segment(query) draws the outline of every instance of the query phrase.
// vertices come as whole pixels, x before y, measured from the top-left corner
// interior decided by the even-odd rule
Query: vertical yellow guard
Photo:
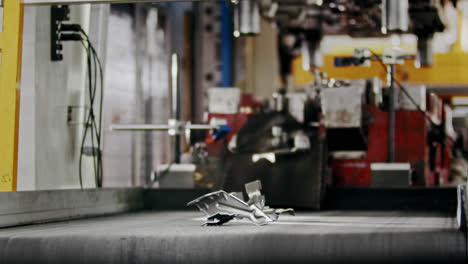
[[[0,191],[16,191],[17,169],[18,124],[19,118],[19,84],[21,68],[21,56],[23,12],[23,6],[20,0],[4,0],[3,27],[3,32],[0,33],[0,50],[1,54],[0,61]]]

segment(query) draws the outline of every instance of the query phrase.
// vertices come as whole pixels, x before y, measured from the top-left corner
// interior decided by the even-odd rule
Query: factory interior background
[[[0,9],[0,134],[0,263],[315,263],[467,263],[468,157],[468,0],[349,0],[115,1],[3,0]]]
[[[184,119],[205,122],[203,114],[207,111],[207,89],[221,86],[220,35],[219,9],[216,3],[180,3],[167,4],[137,4],[83,5],[71,6],[71,21],[89,27],[89,34],[104,64],[103,135],[103,185],[107,187],[137,186],[146,183],[144,179],[161,164],[171,162],[171,149],[168,136],[163,133],[153,133],[146,135],[135,133],[116,133],[108,129],[112,123],[165,123],[170,117],[170,58],[173,53],[179,54],[181,65],[182,106]],[[49,6],[25,7],[23,42],[18,170],[18,190],[29,190],[75,188],[79,187],[77,164],[83,127],[78,124],[84,122],[80,107],[85,107],[86,88],[86,52],[80,43],[64,43],[64,60],[58,63],[51,61],[49,53],[50,45]],[[255,37],[232,38],[232,78],[230,87],[238,87],[245,94],[256,96],[258,101],[266,100],[282,88],[278,59],[276,54],[278,29],[273,24],[261,20],[261,34]],[[433,42],[434,61],[440,62],[427,69],[413,67],[414,61],[408,60],[400,70],[410,84],[424,84],[436,90],[462,88],[454,93],[463,95],[463,87],[468,82],[468,78],[464,71],[468,65],[465,59],[468,46],[463,40],[467,37],[463,4],[455,8],[450,4],[446,4],[444,18],[450,18],[444,32],[435,34]],[[349,79],[386,78],[385,73],[377,62],[372,62],[372,66],[367,68],[337,68],[333,66],[333,56],[353,55],[354,48],[368,47],[377,53],[397,45],[409,54],[416,54],[417,37],[410,34],[400,36],[361,38],[352,38],[346,35],[325,36],[320,46],[324,57],[323,70],[331,78]],[[293,60],[293,79],[292,92],[301,92],[313,82],[314,76],[303,69],[300,55]],[[84,186],[93,187],[94,177],[90,159],[85,161]],[[464,118],[463,96],[456,96],[455,101],[455,118]],[[72,117],[77,124],[69,124],[68,107],[74,107]],[[192,21],[196,18],[203,21]]]

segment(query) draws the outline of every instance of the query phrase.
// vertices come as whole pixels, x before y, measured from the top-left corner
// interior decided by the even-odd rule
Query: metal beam
[[[181,2],[182,0],[21,0],[24,5],[48,5],[71,4],[91,4],[114,3],[128,3],[147,2],[151,3],[160,2]],[[183,0],[184,1],[188,2],[211,1],[216,1],[214,0]]]
[[[3,28],[0,39],[0,48],[1,52],[0,61],[0,191],[12,191],[16,190],[17,171],[17,156],[19,109],[19,84],[21,69],[21,54],[22,32],[23,8],[19,0],[4,1]]]
[[[111,214],[123,213],[143,209],[143,194],[144,190],[141,188],[108,188],[104,189],[65,190],[43,191],[31,191],[9,192],[0,193],[0,200],[5,202],[0,203],[0,227],[18,226],[23,225],[73,219],[93,217]]]

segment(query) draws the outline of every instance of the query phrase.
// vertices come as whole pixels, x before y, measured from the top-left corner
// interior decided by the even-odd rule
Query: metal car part
[[[245,184],[245,187],[249,200],[246,202],[250,205],[255,205],[259,208],[263,210],[265,206],[265,197],[261,192],[262,187],[261,186],[261,182],[258,180]]]
[[[243,201],[243,192],[236,192],[228,193],[222,190],[210,193],[202,196],[188,203],[187,206],[196,205],[207,217],[207,221],[202,225],[207,226],[215,226],[222,225],[236,218],[239,219],[247,219],[258,225],[264,225],[277,220],[280,214],[287,213],[293,215],[295,214],[294,210],[290,208],[284,209],[276,209],[265,206],[265,197],[261,192],[261,182],[257,180],[246,184],[245,185],[246,191],[249,198],[248,202]]]
[[[216,215],[236,215],[237,218],[243,218],[248,219],[257,225],[264,225],[270,222],[274,221],[260,209],[254,205],[249,205],[235,196],[228,193],[224,191],[220,190],[212,193],[207,194],[196,199],[192,201],[187,204],[189,206],[196,205],[206,216],[207,214],[208,219],[212,218]]]
[[[231,192],[230,194],[238,198],[239,198],[239,199],[244,201],[245,200],[244,198],[244,194],[241,192]]]

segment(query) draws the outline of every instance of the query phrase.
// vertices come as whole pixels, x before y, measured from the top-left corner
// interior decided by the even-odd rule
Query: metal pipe
[[[395,66],[396,65],[392,64],[388,66],[389,68],[389,85],[388,98],[389,98],[388,102],[389,106],[388,113],[388,162],[395,162],[395,78]]]
[[[175,126],[166,124],[126,124],[122,125],[111,125],[110,129],[114,131],[166,131],[172,129],[176,129],[183,128],[181,129],[200,130],[210,130],[219,128],[219,126],[204,124],[187,124],[179,126]]]
[[[311,58],[308,40],[304,39],[302,40],[301,41],[301,53],[302,63],[302,67],[304,71],[308,71],[310,70],[311,62]]]
[[[178,58],[177,54],[173,53],[171,59],[171,78],[172,100],[172,108],[173,120],[180,120],[180,113],[181,115],[180,106],[180,93],[179,89],[178,84],[179,71]],[[180,163],[181,149],[181,139],[179,135],[175,135],[174,140],[174,163]]]
[[[171,87],[172,93],[171,97],[172,101],[172,115],[174,119],[179,120],[178,116],[179,109],[179,105],[178,78],[178,58],[177,54],[173,53],[171,57]]]
[[[184,128],[192,130],[208,130],[217,129],[221,126],[214,125],[200,124],[187,124],[189,125],[185,125]]]
[[[241,0],[236,6],[238,13],[238,22],[239,24],[238,29],[240,35],[256,35],[260,33],[260,25],[261,21],[259,3],[255,0]]]
[[[382,26],[381,30],[384,35],[390,32],[404,32],[408,31],[409,20],[409,0],[382,0]]]
[[[127,124],[125,125],[111,125],[110,129],[114,131],[139,131],[158,130],[165,131],[171,129],[169,128],[173,127],[166,124]]]

